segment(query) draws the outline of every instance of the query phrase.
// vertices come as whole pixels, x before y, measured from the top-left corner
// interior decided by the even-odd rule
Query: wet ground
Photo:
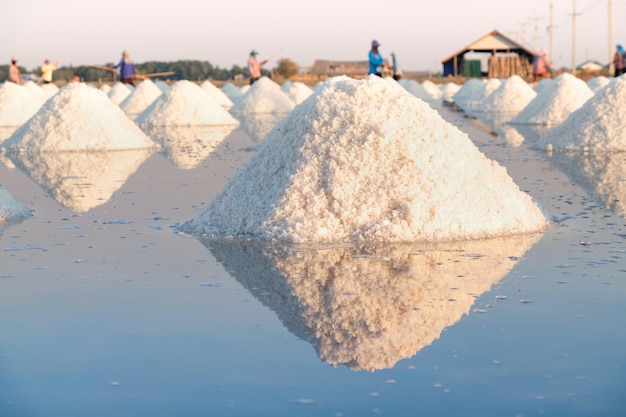
[[[177,233],[176,225],[195,217],[250,154],[273,121],[252,120],[221,139],[218,132],[170,132],[163,151],[151,153],[123,152],[99,155],[1,157],[0,182],[18,201],[34,209],[34,218],[0,228],[0,416],[7,417],[87,416],[417,416],[626,416],[626,326],[626,240],[624,155],[550,155],[527,148],[521,135],[486,125],[444,107],[441,114],[467,133],[486,155],[504,165],[519,187],[533,196],[554,219],[554,227],[541,234],[514,238],[443,244],[316,248],[269,246],[223,241],[204,241]]]

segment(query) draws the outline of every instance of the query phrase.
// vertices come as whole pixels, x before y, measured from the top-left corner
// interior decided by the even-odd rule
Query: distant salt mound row
[[[0,84],[0,126],[20,126],[38,111],[45,101],[45,97],[41,96],[37,96],[23,86],[8,81]]]
[[[585,82],[571,74],[567,73],[563,73],[553,80],[548,88],[543,88],[529,104],[514,117],[509,122],[513,124],[557,125],[563,122],[571,113],[579,108],[595,94],[592,91]]]
[[[140,114],[136,117],[135,122],[143,128],[148,128],[158,126],[183,126],[206,125],[238,125],[239,123],[230,113],[214,100],[200,87],[191,81],[182,80],[175,83],[169,90],[165,92]]]
[[[499,87],[491,94],[481,102],[476,110],[489,113],[498,113],[517,114],[522,110],[535,98],[537,94],[527,82],[517,75],[513,75],[503,81]]]
[[[220,89],[216,86],[210,81],[206,80],[199,85],[211,98],[217,102],[226,109],[230,109],[233,105],[233,101]]]
[[[431,97],[435,100],[442,98],[443,94],[444,94],[442,88],[441,88],[431,81],[429,80],[424,80],[421,84]]]
[[[114,104],[119,105],[132,93],[132,87],[118,81],[110,88],[107,94],[110,99]]]
[[[490,79],[476,86],[476,88],[471,95],[467,97],[467,100],[465,100],[464,109],[466,110],[470,109],[474,109],[480,106],[482,102],[486,99],[501,86],[502,80],[495,78],[490,78]]]
[[[232,102],[236,101],[242,97],[243,95],[242,91],[232,83],[227,83],[222,86],[221,90]]]
[[[0,185],[0,225],[6,222],[28,218],[32,216],[31,210],[16,201],[8,190]]]
[[[281,89],[296,105],[299,104],[313,94],[313,90],[305,84],[301,82],[296,82],[286,81],[281,87]]]
[[[182,229],[189,233],[302,243],[307,242],[325,243],[363,241],[398,242],[472,239],[538,231],[550,224],[540,208],[516,186],[503,167],[485,157],[465,134],[446,121],[426,103],[409,94],[394,81],[371,77],[364,80],[337,77],[327,80],[320,92],[299,105],[266,136],[255,155],[235,174],[199,217],[184,224]]]
[[[47,101],[33,117],[15,131],[2,145],[12,150],[23,151],[90,151],[155,148],[156,144],[147,136],[103,92],[81,83],[70,83],[65,86],[54,96]]]
[[[146,79],[139,84],[136,89],[133,90],[129,96],[120,103],[120,107],[129,117],[135,117],[142,112],[159,97],[161,96],[162,91],[155,83],[148,79]]]
[[[456,92],[458,92],[461,87],[457,84],[455,83],[449,82],[443,84],[438,87],[441,94],[440,95],[443,99],[444,100],[449,102],[452,98]],[[439,98],[436,96],[434,96],[434,98]]]
[[[432,95],[419,83],[417,81],[409,79],[400,79],[400,85],[404,87],[409,93],[418,98],[425,101],[432,101],[433,99]]]
[[[626,151],[626,103],[626,77],[621,76],[614,79],[607,85],[599,91],[577,110],[570,114],[568,118],[559,125],[555,127],[539,138],[532,146],[538,149],[549,149],[575,151],[579,150],[599,152],[608,151]]]
[[[238,114],[269,113],[287,113],[293,110],[295,106],[294,102],[283,92],[278,84],[267,77],[261,77],[246,91],[241,99],[235,102],[234,106],[231,108],[231,112]]]
[[[592,78],[587,81],[587,84],[589,87],[594,93],[598,91],[608,84],[611,80],[611,79],[605,76],[597,76]]]

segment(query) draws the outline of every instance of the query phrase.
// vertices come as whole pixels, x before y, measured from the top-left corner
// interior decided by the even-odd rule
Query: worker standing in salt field
[[[17,58],[13,57],[12,56],[11,64],[9,68],[9,81],[10,81],[17,84],[21,84],[21,77],[19,68],[17,65]]]
[[[54,70],[56,70],[58,66],[58,61],[57,61],[53,64],[52,65],[48,59],[44,60],[44,64],[41,68],[41,76],[37,83],[38,83],[42,80],[44,84],[48,84],[52,82],[53,74]]]
[[[136,74],[135,66],[128,52],[124,51],[122,54],[122,58],[118,64],[113,67],[115,69],[119,68],[120,72],[121,82],[125,84],[129,84],[135,86],[134,82],[134,78]]]
[[[622,74],[626,73],[626,52],[623,48],[619,43],[616,47],[616,50],[613,61],[615,66],[615,78]]]
[[[548,75],[548,71],[552,72],[555,70],[554,66],[550,63],[548,58],[546,49],[541,49],[538,55],[536,55],[533,61],[533,80],[532,84],[536,85],[540,80]]]
[[[250,53],[248,60],[249,84],[251,85],[261,77],[261,67],[268,62],[265,60],[260,62],[257,56],[259,52],[253,49]]]
[[[373,74],[382,77],[382,73],[384,68],[384,60],[381,54],[379,53],[378,48],[380,45],[377,40],[373,40],[371,45],[371,49],[368,54],[369,60],[369,66],[368,75]]]
[[[392,75],[393,79],[397,81],[400,80],[401,76],[401,72],[398,67],[397,62],[396,56],[394,52],[391,53],[392,61]]]

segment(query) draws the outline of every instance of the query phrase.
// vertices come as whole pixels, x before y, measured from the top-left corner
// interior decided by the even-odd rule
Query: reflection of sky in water
[[[256,114],[252,113],[250,114],[239,114],[234,116],[241,122],[241,125],[256,142],[261,142],[266,135],[284,118],[286,117],[288,113],[264,113]]]
[[[16,166],[50,194],[58,203],[77,212],[85,212],[107,202],[115,192],[123,186],[126,181],[154,150],[141,150],[82,152],[18,152],[9,156]]]
[[[229,135],[237,128],[236,124],[230,125],[206,126],[157,126],[144,129],[145,133],[155,141],[161,145],[161,152],[180,169],[193,169],[199,164]]]
[[[252,294],[276,313],[289,331],[312,344],[322,360],[334,366],[345,365],[354,370],[373,370],[393,367],[399,360],[410,357],[437,339],[445,328],[454,324],[469,312],[476,298],[489,289],[510,270],[531,246],[538,241],[540,234],[465,242],[413,245],[385,245],[357,248],[303,249],[273,246],[230,240],[207,240],[203,242],[220,263]]]
[[[599,153],[567,152],[554,152],[549,160],[560,169],[575,183],[581,186],[592,195],[600,198],[606,207],[614,211],[622,217],[626,217],[626,153],[622,152],[609,153],[603,152]]]

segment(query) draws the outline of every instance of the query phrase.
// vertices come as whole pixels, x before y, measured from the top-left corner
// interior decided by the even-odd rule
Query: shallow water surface
[[[626,315],[626,223],[620,201],[625,198],[619,162],[557,158],[529,149],[523,140],[507,141],[506,136],[490,134],[476,121],[442,108],[445,118],[460,126],[486,155],[504,165],[520,188],[534,197],[554,220],[554,227],[541,234],[473,242],[421,245],[375,245],[359,247],[297,247],[199,239],[177,233],[176,225],[195,217],[253,152],[260,139],[241,126],[220,142],[200,146],[194,132],[161,133],[170,139],[162,151],[138,156],[122,152],[98,157],[0,159],[0,181],[18,201],[34,209],[34,218],[0,229],[0,415],[4,417],[91,416],[412,416],[419,415],[482,416],[626,416],[626,354],[626,329],[620,319]]]

